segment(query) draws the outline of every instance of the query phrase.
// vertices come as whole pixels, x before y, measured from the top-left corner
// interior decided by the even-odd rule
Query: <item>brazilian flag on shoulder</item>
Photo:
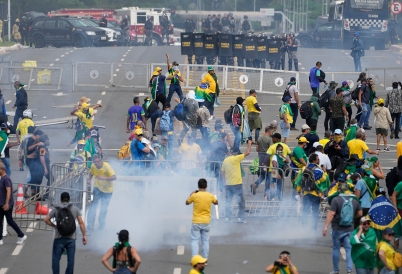
[[[195,92],[196,99],[202,99],[206,100],[210,102],[212,102],[212,99],[210,95],[209,94],[209,90],[207,85],[203,84],[200,84],[202,85],[196,87]]]
[[[380,195],[376,198],[375,198],[368,213],[368,215],[371,220],[371,225],[376,231],[378,239],[382,239],[382,232],[386,227],[392,228],[397,236],[402,236],[402,231],[401,218],[397,210],[386,196]]]

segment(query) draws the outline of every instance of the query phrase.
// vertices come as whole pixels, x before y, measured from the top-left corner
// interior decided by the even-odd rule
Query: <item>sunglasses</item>
[[[367,222],[362,223],[362,225],[370,225],[371,222],[367,221]]]
[[[389,234],[386,235],[390,236],[395,236],[395,234],[393,233]]]

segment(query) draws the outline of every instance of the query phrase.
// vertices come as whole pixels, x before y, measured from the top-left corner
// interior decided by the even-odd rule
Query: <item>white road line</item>
[[[55,58],[55,61],[59,61],[58,57],[56,60]]]
[[[19,254],[21,251],[23,247],[23,245],[17,245],[12,254],[10,255],[15,256],[19,255]]]
[[[173,274],[181,274],[181,268],[174,268]],[[1,274],[1,271],[0,273]]]
[[[63,92],[59,92],[58,91],[57,96],[62,96],[63,94]]]
[[[303,70],[305,70],[305,68],[303,67],[300,68]]]
[[[126,57],[126,55],[123,55],[123,57]]]
[[[121,59],[121,61],[124,61],[124,59]]]
[[[185,233],[186,230],[186,226],[184,225],[180,225],[180,233]]]
[[[37,222],[32,222],[28,227],[26,231],[28,233],[34,232],[33,231],[37,224]]]
[[[118,76],[116,75],[118,74],[113,74],[114,77]]]
[[[8,270],[8,268],[1,268],[0,270],[0,274],[6,274]],[[180,273],[181,272],[177,273],[180,274]]]
[[[379,85],[383,86],[385,85],[381,84]]]
[[[100,94],[103,95],[107,94],[106,93],[106,91],[104,91]]]
[[[53,66],[55,64],[52,63],[48,66]]]
[[[62,57],[64,57],[64,55],[59,56]]]
[[[132,50],[130,49],[127,51],[130,52]]]
[[[8,104],[11,103],[11,100],[9,100],[4,104]]]
[[[116,73],[117,72],[121,69],[116,69]]]
[[[302,65],[303,64],[299,62],[298,65]]]
[[[98,100],[97,103],[97,104],[101,104],[102,102],[102,100]]]
[[[184,255],[184,246],[183,245],[179,245],[177,249],[177,255]]]
[[[95,114],[99,111],[96,109],[92,112]]]
[[[65,55],[69,54],[69,52],[66,52]]]
[[[117,65],[120,67],[123,65],[121,64]]]

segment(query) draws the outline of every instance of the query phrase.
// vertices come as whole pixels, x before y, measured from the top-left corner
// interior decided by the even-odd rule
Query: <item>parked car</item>
[[[337,48],[342,48],[342,39],[341,35],[342,27],[342,21],[333,21],[321,25],[311,30],[301,32],[295,37],[300,41],[301,47],[308,48],[314,47]]]

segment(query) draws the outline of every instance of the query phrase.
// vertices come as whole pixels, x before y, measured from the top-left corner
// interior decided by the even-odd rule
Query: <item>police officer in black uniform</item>
[[[230,33],[230,21],[226,13],[225,13],[221,20],[222,33]]]
[[[129,32],[130,27],[130,23],[127,15],[124,15],[124,16],[121,22],[120,23],[120,27],[122,30],[123,35],[124,34],[124,41],[125,46],[129,46],[131,43],[131,38]]]
[[[190,32],[192,33],[196,31],[196,25],[194,21],[193,20],[191,15],[189,15],[185,22],[185,32]]]
[[[147,16],[147,19],[144,25],[145,33],[144,45],[148,45],[146,46],[152,45],[152,39],[154,26],[153,17],[151,16]]]
[[[103,14],[99,21],[99,27],[107,28],[107,21],[108,23],[106,16],[106,14]]]
[[[277,65],[277,69],[280,70],[285,70],[285,63],[287,48],[287,35],[286,33],[282,33],[281,38],[281,44],[279,50],[279,59],[280,59]]]
[[[236,33],[236,22],[233,16],[233,13],[229,13],[228,16],[230,23],[230,30],[232,34]]]
[[[273,61],[269,61],[270,69],[277,69],[278,64],[276,64],[280,62]],[[271,35],[270,38],[271,40],[275,40],[277,38],[276,35]]]
[[[162,46],[164,43],[165,36],[166,38],[166,45],[170,46],[169,35],[170,22],[166,14],[164,13],[160,22],[160,24],[162,28]]]
[[[251,29],[251,24],[249,20],[248,21],[248,16],[246,15],[242,18],[244,19],[242,25],[242,30],[244,33],[248,33]]]
[[[204,19],[202,23],[203,32],[206,34],[210,34],[212,33],[211,16],[212,15],[208,15],[208,18]]]
[[[222,31],[221,22],[221,16],[219,13],[212,22],[212,26],[214,34],[215,33],[220,33]]]
[[[23,16],[19,26],[19,31],[21,35],[21,45],[25,46],[25,42],[28,46],[28,29],[27,18],[24,16]]]

